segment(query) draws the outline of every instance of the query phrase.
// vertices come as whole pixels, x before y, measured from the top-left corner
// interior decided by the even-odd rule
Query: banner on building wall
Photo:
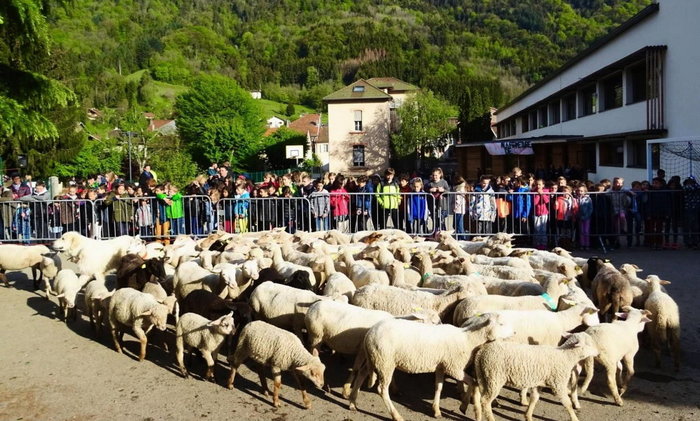
[[[490,155],[533,155],[534,152],[530,141],[520,140],[522,141],[505,141],[489,143],[485,144],[486,149]]]

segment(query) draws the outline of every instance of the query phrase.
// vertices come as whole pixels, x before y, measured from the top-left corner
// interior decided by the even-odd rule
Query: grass
[[[299,118],[303,114],[315,113],[317,111],[302,105],[294,104],[295,112],[294,116],[287,116],[286,113],[287,104],[286,104],[264,99],[256,100],[262,107],[264,118],[267,119],[276,116],[282,119],[293,121]]]

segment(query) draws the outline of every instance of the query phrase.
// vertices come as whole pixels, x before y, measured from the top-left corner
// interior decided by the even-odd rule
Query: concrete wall
[[[370,174],[382,172],[388,166],[390,155],[389,141],[390,115],[390,101],[366,101],[356,103],[330,102],[328,106],[329,148],[329,171],[346,174]],[[365,145],[365,167],[353,167],[353,158],[352,153],[354,145]],[[354,113],[357,109],[362,111],[363,125],[363,132],[354,131]]]

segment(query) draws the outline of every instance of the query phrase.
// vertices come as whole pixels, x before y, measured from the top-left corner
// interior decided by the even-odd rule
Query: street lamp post
[[[132,131],[127,131],[128,141],[128,155],[129,175],[129,183],[133,182],[132,155],[131,133],[131,132]]]

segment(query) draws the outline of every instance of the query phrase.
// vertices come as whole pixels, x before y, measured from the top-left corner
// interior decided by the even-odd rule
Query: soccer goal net
[[[665,170],[667,180],[674,176],[679,176],[683,180],[691,176],[700,177],[700,136],[693,138],[684,138],[657,140],[647,140],[648,154],[651,158],[652,164],[649,168],[649,175],[650,179],[656,176],[656,170],[661,169]]]

